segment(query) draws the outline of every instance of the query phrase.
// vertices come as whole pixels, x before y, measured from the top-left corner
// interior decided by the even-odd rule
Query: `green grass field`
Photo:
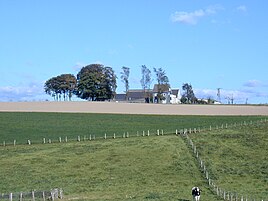
[[[255,198],[259,200],[268,199],[267,194],[268,190],[268,127],[268,123],[258,124],[229,129],[217,130],[204,133],[190,135],[200,154],[200,157],[204,160],[213,180],[215,181],[217,185],[229,191],[236,192],[241,195]]]
[[[1,192],[15,192],[26,191],[30,189],[49,189],[55,187],[62,187],[64,191],[66,199],[93,200],[127,200],[131,199],[142,200],[190,200],[191,187],[195,185],[202,186],[204,193],[203,197],[209,200],[218,200],[211,192],[202,177],[194,160],[186,145],[180,137],[174,135],[170,136],[161,136],[120,139],[74,143],[8,147],[0,149],[1,155],[0,162],[1,166],[0,185]]]
[[[109,114],[84,114],[62,113],[30,113],[0,112],[0,145],[4,141],[8,144],[13,144],[14,139],[18,144],[26,144],[28,139],[35,143],[42,143],[43,138],[50,139],[58,142],[58,137],[65,138],[66,136],[70,139],[77,139],[77,136],[85,137],[89,138],[90,135],[96,135],[96,137],[103,137],[105,133],[109,136],[113,136],[114,132],[115,134],[121,136],[128,131],[130,135],[136,135],[137,132],[142,133],[143,131],[147,132],[149,130],[155,133],[157,129],[163,129],[165,133],[174,133],[176,129],[199,127],[203,128],[206,127],[219,125],[227,123],[241,122],[253,120],[254,121],[264,117],[258,116],[180,116],[158,115],[131,115]]]
[[[41,113],[0,113],[0,141],[10,142],[9,146],[0,146],[0,193],[28,191],[33,189],[44,190],[59,187],[63,188],[66,200],[175,200],[182,201],[191,200],[191,188],[197,185],[203,189],[202,200],[215,201],[219,200],[208,186],[191,151],[182,138],[173,134],[176,129],[214,126],[229,123],[260,120],[265,117],[223,116],[173,116],[139,115],[84,114]],[[267,149],[268,145],[267,136],[268,124],[258,126],[242,127],[238,130],[228,129],[204,132],[190,135],[208,166],[213,178],[218,186],[244,194],[249,193],[258,199],[265,198],[267,190]],[[78,136],[93,134],[100,137],[105,133],[112,135],[114,133],[121,134],[128,131],[131,137],[102,140],[63,143],[41,144],[44,137],[54,139],[65,136],[74,139]],[[154,135],[134,137],[138,131],[149,130],[154,131],[161,128],[169,135],[159,136]],[[31,139],[34,143],[30,146],[26,144],[27,139]],[[11,146],[15,138],[19,145]]]

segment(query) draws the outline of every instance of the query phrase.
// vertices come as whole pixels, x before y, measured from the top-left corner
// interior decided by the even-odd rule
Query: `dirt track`
[[[268,106],[237,105],[173,105],[151,104],[124,103],[104,102],[86,102],[80,101],[82,102],[0,102],[0,111],[28,112],[57,112],[80,113],[104,113],[127,114],[143,114],[176,115],[264,115],[268,116]]]

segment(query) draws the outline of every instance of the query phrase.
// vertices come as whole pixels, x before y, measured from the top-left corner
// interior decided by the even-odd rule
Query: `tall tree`
[[[58,95],[60,91],[59,88],[59,84],[56,77],[53,77],[51,78],[45,82],[44,87],[45,93],[52,96],[55,99],[53,100],[58,100],[59,95],[58,97]]]
[[[141,67],[141,71],[142,77],[140,81],[144,94],[145,101],[148,102],[149,102],[150,94],[145,92],[150,89],[150,86],[152,82],[151,76],[151,72],[149,68],[146,67],[146,65],[142,65]]]
[[[61,100],[61,96],[63,93],[63,99],[66,100],[68,99],[71,100],[72,95],[74,92],[76,88],[76,78],[74,75],[70,74],[64,74],[54,77],[51,78],[45,82],[44,87],[46,93],[50,95],[55,99],[53,100]]]
[[[182,96],[181,101],[182,103],[193,104],[196,102],[197,98],[196,98],[192,88],[192,85],[188,83],[184,83],[182,87],[182,88],[184,92]]]
[[[122,72],[120,73],[121,75],[121,80],[124,84],[125,86],[126,100],[128,100],[129,83],[129,79],[130,69],[131,68],[123,66],[122,68]]]
[[[59,79],[60,87],[61,92],[63,95],[64,100],[68,100],[67,99],[71,100],[73,94],[74,94],[76,87],[77,81],[75,76],[71,74],[63,74],[57,77]]]
[[[91,64],[82,68],[78,74],[77,75],[77,86],[76,95],[80,98],[93,101],[100,101],[109,100],[113,98],[115,94],[116,86],[117,88],[116,81],[116,76],[112,68],[110,67],[105,67],[104,65],[100,64]]]
[[[164,90],[168,84],[169,82],[169,80],[165,72],[162,68],[157,68],[159,69],[154,68],[155,76],[156,74],[157,86],[157,103],[159,103],[162,98],[163,100],[162,92],[163,94]]]

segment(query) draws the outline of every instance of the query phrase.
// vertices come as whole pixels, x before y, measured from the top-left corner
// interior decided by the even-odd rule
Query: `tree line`
[[[81,69],[76,76],[71,74],[62,74],[58,76],[51,78],[46,81],[44,85],[44,89],[45,93],[53,97],[57,101],[62,100],[67,101],[67,100],[71,101],[74,94],[79,98],[91,101],[101,101],[110,100],[114,98],[116,94],[117,82],[117,77],[113,69],[110,67],[105,66],[101,64],[91,64],[81,68]],[[151,94],[149,93],[153,79],[152,78],[152,73],[150,69],[145,65],[141,65],[141,78],[140,82],[144,95],[145,100],[149,100]],[[153,68],[157,84],[157,102],[159,102],[165,97],[161,96],[164,91],[164,86],[169,84],[169,80],[167,75],[165,71],[161,68]],[[195,103],[197,99],[194,94],[191,84],[185,83],[182,87],[184,93],[182,94],[181,103]],[[123,66],[120,75],[121,80],[124,84],[125,91],[126,95],[126,99],[128,99],[129,83],[130,67]]]

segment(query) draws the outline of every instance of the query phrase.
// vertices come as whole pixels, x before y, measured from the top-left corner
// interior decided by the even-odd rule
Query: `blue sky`
[[[106,66],[111,66],[119,77],[122,66],[130,67],[130,89],[141,89],[141,65],[145,65],[153,71],[153,68],[163,68],[170,81],[171,87],[181,89],[183,83],[191,83],[197,97],[202,98],[211,97],[217,99],[217,88],[221,88],[221,100],[226,103],[229,98],[233,97],[235,103],[268,103],[268,37],[267,14],[268,1],[262,0],[211,1],[207,0],[100,0],[48,0],[44,1],[28,0],[0,0],[0,53],[1,57],[0,64],[0,101],[26,101],[53,100],[43,92],[44,82],[50,78],[65,73],[77,74],[80,68],[88,64],[100,63]],[[119,78],[117,91],[119,93],[124,92],[124,85]]]

